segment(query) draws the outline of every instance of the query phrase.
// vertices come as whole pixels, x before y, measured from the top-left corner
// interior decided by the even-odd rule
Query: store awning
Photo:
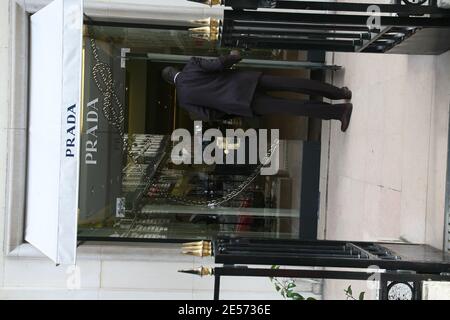
[[[74,264],[76,256],[78,194],[79,146],[80,115],[81,107],[83,0],[56,0],[30,17],[30,51],[28,161],[26,226],[25,239],[58,264]]]

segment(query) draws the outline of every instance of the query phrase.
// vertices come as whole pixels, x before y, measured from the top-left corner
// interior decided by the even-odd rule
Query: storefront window
[[[215,43],[192,37],[186,27],[147,27],[101,26],[90,24],[85,27],[84,48],[84,60],[83,107],[79,194],[79,238],[103,240],[136,240],[140,241],[161,240],[206,239],[217,235],[234,235],[282,238],[298,238],[303,141],[308,139],[307,119],[302,118],[288,119],[283,117],[259,118],[235,118],[204,123],[199,127],[177,103],[175,88],[164,82],[160,75],[163,68],[169,65],[182,66],[191,55],[216,57],[223,51]],[[260,175],[261,164],[175,164],[171,155],[176,142],[172,141],[171,136],[175,129],[186,129],[194,136],[196,130],[203,132],[213,127],[224,133],[228,129],[279,129],[279,169],[275,175]],[[289,58],[285,51],[260,50],[245,54],[244,68],[260,68],[262,64],[273,73],[288,72],[281,62]],[[215,141],[225,156],[242,141],[225,140]]]

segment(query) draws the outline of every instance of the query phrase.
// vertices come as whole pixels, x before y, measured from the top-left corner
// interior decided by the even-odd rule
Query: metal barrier
[[[339,52],[354,52],[424,54],[440,54],[450,49],[450,10],[437,7],[435,0],[426,3],[422,0],[415,4],[411,2],[387,4],[371,3],[350,3],[311,1],[228,0],[221,1],[195,1],[212,5],[220,4],[233,8],[224,10],[224,17],[220,20],[210,19],[198,21],[199,27],[191,29],[193,36],[219,42],[220,47],[230,47],[248,49],[260,48],[275,49],[317,50]],[[262,11],[258,8],[271,9]]]
[[[384,300],[389,298],[394,299],[399,297],[395,296],[395,289],[400,285],[410,290],[409,295],[410,299],[421,299],[421,286],[423,281],[450,281],[450,254],[426,245],[344,241],[313,240],[309,241],[220,237],[212,242],[202,241],[183,245],[183,253],[202,257],[214,255],[214,262],[223,266],[212,268],[203,267],[193,270],[182,270],[181,272],[215,277],[214,294],[214,299],[220,299],[220,279],[225,276],[310,278],[363,280],[376,279],[379,283],[379,298]],[[301,269],[288,269],[257,267],[266,265],[289,266],[303,267]]]

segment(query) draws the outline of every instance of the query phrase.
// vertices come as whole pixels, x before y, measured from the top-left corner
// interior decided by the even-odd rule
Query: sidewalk
[[[334,73],[332,81],[336,86],[348,86],[353,92],[354,109],[351,123],[347,133],[342,133],[338,122],[323,122],[322,137],[321,182],[321,203],[319,225],[319,236],[324,239],[360,240],[371,241],[398,240],[416,243],[425,243],[443,249],[445,214],[445,181],[446,177],[450,91],[450,52],[440,56],[416,56],[336,53],[330,54],[327,62],[343,66],[344,70]]]

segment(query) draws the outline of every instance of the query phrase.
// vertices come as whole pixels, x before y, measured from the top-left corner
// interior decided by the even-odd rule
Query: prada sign
[[[97,98],[87,103],[87,110],[85,118],[86,128],[86,138],[84,147],[85,151],[84,161],[85,165],[97,165],[97,154],[98,150],[97,146],[98,142],[98,136],[97,134],[99,122],[98,103],[100,99]]]
[[[114,92],[121,104],[125,106],[125,70],[121,66],[121,48],[113,43],[101,40],[95,39],[98,57],[94,57],[89,36],[85,38],[85,64],[84,95],[82,119],[81,136],[79,192],[79,225],[88,226],[104,222],[111,214],[116,212],[117,200],[121,193],[123,146],[122,138],[115,127],[108,120],[105,114],[104,105],[108,103],[108,99],[99,88],[95,80],[95,70],[98,63],[97,58],[104,64],[109,66],[114,77]],[[88,28],[95,28],[93,25]]]
[[[76,150],[75,152],[76,145],[75,143],[77,139],[76,132],[77,116],[76,109],[76,105],[73,105],[68,108],[67,109],[67,124],[66,122],[67,127],[66,148],[65,156],[70,158],[74,158],[76,155]]]
[[[31,16],[30,21],[30,42],[29,85],[29,113],[27,167],[26,217],[25,240],[51,259],[57,264],[74,264],[76,259],[78,196],[80,159],[80,149],[82,61],[83,0],[55,0]]]

